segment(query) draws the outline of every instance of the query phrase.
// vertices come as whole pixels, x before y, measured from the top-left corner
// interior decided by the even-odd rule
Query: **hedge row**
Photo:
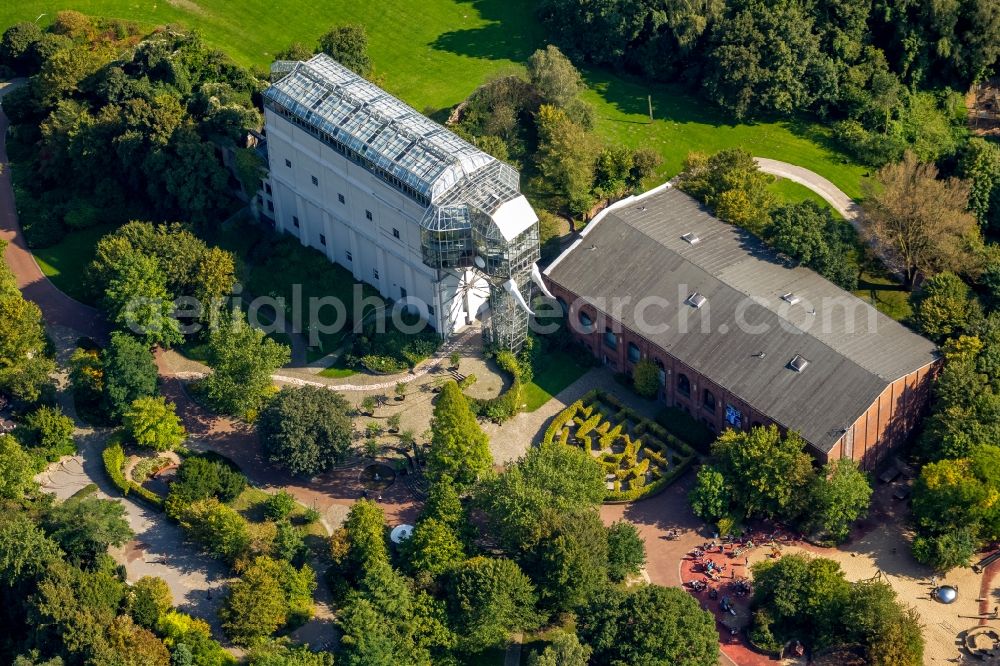
[[[158,495],[125,477],[124,473],[125,463],[125,456],[123,448],[120,442],[113,441],[106,446],[102,454],[105,471],[113,485],[125,496],[133,493],[159,510],[163,510],[163,499]]]
[[[511,375],[512,379],[510,387],[495,398],[488,399],[468,398],[471,408],[476,415],[498,423],[502,423],[517,414],[522,404],[522,389],[521,368],[515,355],[509,351],[503,350],[496,354],[495,359],[500,369]]]
[[[692,464],[694,458],[685,458],[680,465],[674,467],[665,475],[647,485],[631,488],[627,491],[607,491],[604,502],[613,503],[634,501],[638,499],[652,496],[663,490],[684,473]]]

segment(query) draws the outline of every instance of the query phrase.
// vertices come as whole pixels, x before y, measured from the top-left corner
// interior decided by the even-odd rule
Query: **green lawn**
[[[40,22],[50,21],[58,9],[74,8],[89,14],[133,19],[149,24],[180,22],[194,26],[211,42],[245,65],[265,67],[276,52],[295,40],[311,46],[332,23],[352,21],[367,25],[375,69],[383,86],[421,111],[435,111],[453,106],[493,73],[520,67],[534,49],[544,45],[544,34],[534,15],[534,3],[528,0],[346,0],[336,3],[319,3],[308,0],[286,0],[278,10],[272,3],[241,0],[173,0],[143,4],[131,0],[23,0],[0,4],[0,27],[46,14]],[[664,178],[677,174],[688,151],[710,151],[740,146],[757,155],[787,161],[821,173],[851,196],[858,197],[864,171],[830,148],[828,132],[817,124],[789,121],[735,124],[724,114],[675,85],[653,85],[603,71],[587,71],[584,76],[592,89],[586,96],[596,107],[596,129],[607,141],[656,148],[665,159],[657,176]],[[649,119],[647,95],[652,95],[654,122]]]
[[[523,395],[525,406],[525,411],[531,412],[536,410],[561,391],[578,379],[589,369],[590,365],[580,365],[574,357],[564,351],[559,351],[546,357],[543,365],[535,370],[533,381],[523,386]]]
[[[318,373],[320,376],[330,378],[345,378],[357,374],[357,371],[344,365],[342,356],[331,365]]]
[[[867,272],[863,272],[859,280],[859,287],[854,294],[871,304],[884,314],[898,321],[904,321],[912,317],[912,309],[909,302],[910,293],[900,284],[888,276]]]
[[[71,232],[59,243],[51,247],[33,250],[37,263],[44,274],[63,292],[84,303],[93,304],[84,286],[84,277],[87,267],[94,257],[95,248],[99,239],[116,228],[114,225],[102,225],[88,229]]]
[[[797,203],[805,201],[811,201],[830,211],[836,218],[840,219],[841,217],[825,199],[806,187],[800,184],[790,180],[782,178],[778,178],[768,187],[781,203]]]

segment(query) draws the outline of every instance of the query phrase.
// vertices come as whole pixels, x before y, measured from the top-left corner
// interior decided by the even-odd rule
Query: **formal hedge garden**
[[[660,492],[681,475],[693,464],[696,454],[691,446],[672,435],[661,425],[645,418],[619,401],[615,396],[595,389],[569,406],[550,423],[544,435],[544,443],[558,442],[582,448],[600,461],[605,470],[608,487],[604,502],[621,502],[634,501]]]

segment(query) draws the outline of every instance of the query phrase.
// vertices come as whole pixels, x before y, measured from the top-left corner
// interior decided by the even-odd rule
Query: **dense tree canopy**
[[[112,334],[110,343],[103,353],[103,378],[104,394],[108,410],[119,419],[136,399],[153,396],[156,392],[157,382],[157,370],[151,353],[146,345],[126,333],[116,332]]]
[[[209,334],[209,363],[214,371],[204,379],[200,387],[213,406],[225,413],[254,418],[272,389],[271,374],[290,360],[290,351],[288,347],[266,336],[264,332],[249,325],[241,311],[235,310],[221,316],[216,327]]]
[[[880,187],[869,187],[864,206],[865,212],[863,230],[865,237],[877,244],[891,268],[897,269],[906,276],[907,285],[912,285],[918,273],[931,274],[942,271],[962,272],[974,268],[976,259],[970,250],[980,236],[975,217],[967,211],[969,191],[968,184],[955,178],[940,181],[937,168],[931,164],[921,164],[915,154],[907,153],[902,163],[885,166],[879,171],[877,179]]]
[[[371,61],[368,54],[368,39],[364,24],[343,24],[334,26],[326,33],[320,37],[319,46],[322,51],[350,69],[363,76],[367,76],[371,70]]]
[[[916,666],[922,663],[923,643],[919,618],[915,611],[900,604],[889,583],[874,581],[848,583],[837,561],[792,553],[779,559],[759,562],[753,566],[754,590],[752,603],[754,622],[750,632],[751,639],[763,647],[773,649],[792,639],[800,640],[813,650],[840,645],[861,644],[869,649],[873,663],[887,663]]]
[[[18,289],[14,276],[5,262],[0,262],[0,392],[21,400],[36,401],[42,392],[51,382],[48,375],[55,370],[55,364],[49,356],[41,312],[35,304],[25,300]],[[6,252],[7,242],[0,238],[0,258]]]
[[[578,621],[578,631],[582,640],[593,649],[592,663],[604,665],[625,664],[640,666],[712,666],[718,662],[718,634],[713,616],[701,608],[693,597],[681,589],[642,585],[628,590],[609,588],[595,598],[580,614]]]
[[[606,490],[603,470],[594,458],[576,447],[560,446],[545,446],[530,449],[526,455],[505,469],[503,474],[487,479],[477,491],[477,502],[488,516],[492,529],[503,545],[512,551],[529,550],[541,537],[545,531],[543,520],[546,513],[567,513],[595,507],[602,502]]]
[[[126,431],[136,444],[158,451],[172,450],[183,443],[188,434],[175,412],[175,405],[166,401],[164,397],[145,397],[134,400],[123,415],[123,424]]]
[[[350,407],[339,393],[322,388],[309,386],[298,388],[285,388],[278,393],[262,412],[258,424],[258,430],[265,452],[272,464],[283,468],[293,474],[314,475],[327,469],[343,460],[350,445],[352,425],[349,415]]]
[[[534,609],[535,592],[530,580],[512,560],[478,557],[470,560],[454,571],[447,583],[449,607],[459,638],[462,650],[477,652],[486,648],[504,644],[513,631],[531,629],[537,625],[538,618]]]

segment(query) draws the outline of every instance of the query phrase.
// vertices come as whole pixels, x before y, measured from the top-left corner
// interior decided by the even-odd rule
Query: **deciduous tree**
[[[871,486],[865,474],[859,470],[856,461],[846,458],[827,462],[813,479],[808,490],[807,522],[813,529],[829,535],[834,539],[840,541],[846,538],[852,523],[867,513],[872,491]]]
[[[714,666],[718,660],[718,635],[712,615],[701,608],[693,597],[679,588],[667,588],[651,585],[627,589],[609,588],[597,595],[579,615],[578,632],[582,640],[593,649],[592,661],[601,664],[628,664],[638,666]]]
[[[146,345],[126,333],[116,332],[112,334],[110,344],[104,351],[102,357],[104,369],[104,394],[110,412],[119,419],[135,399],[156,395],[157,369],[151,353]]]
[[[300,388],[283,388],[261,413],[258,429],[265,452],[271,463],[296,475],[315,475],[342,461],[350,446],[352,427],[349,415],[350,407],[339,393],[322,388],[305,386]]]
[[[905,275],[907,285],[912,286],[918,273],[931,274],[943,271],[963,272],[976,269],[976,260],[968,248],[978,240],[979,232],[975,217],[968,212],[969,188],[966,182],[953,178],[940,181],[935,165],[921,164],[913,153],[907,153],[902,162],[885,166],[879,171],[877,179],[879,187],[867,186],[862,229],[864,236],[879,247],[892,267]]]
[[[111,545],[120,546],[130,539],[134,534],[125,518],[126,508],[120,501],[101,499],[91,496],[80,498],[70,498],[52,508],[45,517],[43,525],[50,537],[56,542],[72,561],[80,565],[90,564]]]
[[[534,588],[528,578],[512,560],[478,557],[470,560],[453,572],[447,582],[449,610],[463,651],[476,652],[505,643],[513,631],[529,629],[537,625],[538,619],[534,608],[535,598]]]
[[[166,401],[164,397],[143,397],[133,401],[123,416],[123,423],[126,431],[136,444],[159,451],[171,450],[183,443],[188,434],[175,412],[175,405]]]
[[[342,24],[333,26],[327,33],[320,37],[319,46],[322,51],[348,68],[362,76],[367,76],[371,70],[371,62],[368,52],[368,39],[364,24]]]
[[[625,520],[615,521],[607,531],[608,551],[608,578],[614,582],[620,582],[631,576],[638,574],[646,562],[646,552],[643,540],[634,524]]]
[[[214,371],[203,381],[204,393],[216,408],[230,414],[255,417],[272,387],[271,373],[290,360],[290,348],[269,338],[261,330],[250,327],[241,311],[234,311],[221,317],[217,327],[210,333],[210,365]]]

